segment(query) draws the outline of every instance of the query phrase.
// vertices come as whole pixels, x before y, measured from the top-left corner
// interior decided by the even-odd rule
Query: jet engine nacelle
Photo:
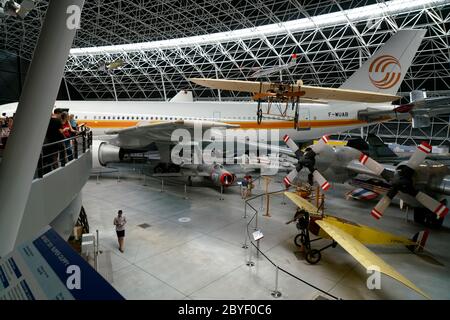
[[[233,174],[226,170],[222,168],[213,168],[210,176],[212,181],[217,185],[227,187],[233,184],[235,177]]]
[[[92,145],[92,152],[93,168],[105,167],[108,163],[115,162],[120,162],[120,148],[116,146],[110,144],[104,141],[97,140],[93,140]]]

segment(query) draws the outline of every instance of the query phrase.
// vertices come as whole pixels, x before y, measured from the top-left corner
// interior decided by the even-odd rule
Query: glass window
[[[94,116],[94,120],[98,119],[96,118],[98,117]]]
[[[134,120],[134,116],[132,116],[131,119]]]
[[[127,116],[127,120],[131,119],[129,118],[131,117]]]
[[[153,117],[150,117],[151,120],[153,120]]]
[[[106,118],[109,120],[112,118],[109,116]]]
[[[147,115],[146,120],[149,120],[149,117]]]

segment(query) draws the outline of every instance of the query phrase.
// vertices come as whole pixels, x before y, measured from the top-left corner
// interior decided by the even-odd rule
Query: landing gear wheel
[[[261,124],[262,120],[262,110],[259,106],[258,108],[257,115],[257,121],[258,125]]]
[[[298,234],[294,239],[294,244],[295,242],[296,246],[301,247],[305,244],[306,240],[304,235],[302,234]]]
[[[315,249],[308,251],[306,255],[306,259],[308,263],[313,264],[314,264],[318,263],[321,259],[321,254],[319,250]]]

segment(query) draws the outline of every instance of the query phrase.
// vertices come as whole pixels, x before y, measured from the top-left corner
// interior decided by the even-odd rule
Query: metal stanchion
[[[188,185],[184,184],[184,199],[187,200],[189,199],[187,195],[187,186]]]
[[[164,192],[164,179],[161,179],[161,188],[160,192]]]
[[[248,249],[247,240],[248,236],[247,233],[247,229],[246,227],[244,234],[245,232],[244,242],[242,246],[243,249]]]
[[[97,174],[96,177],[96,184],[100,184],[99,179],[99,174]]]
[[[258,212],[256,212],[255,217],[255,225],[254,229],[255,231],[258,230]],[[257,245],[256,257],[259,258],[260,241],[260,239],[258,239],[257,241],[256,239]]]
[[[247,217],[247,202],[245,202],[244,210],[244,214],[243,218],[246,219]]]
[[[282,196],[282,200],[281,204],[284,205],[286,205],[285,197],[286,197],[283,191]]]
[[[143,186],[147,186],[146,178],[146,174],[144,173],[143,172],[144,180]]]
[[[256,264],[252,261],[252,251],[251,244],[249,248],[248,247],[249,253],[249,257],[247,262],[246,263],[246,264],[248,267],[252,267]]]
[[[120,177],[120,167],[118,170],[117,182],[121,182]]]
[[[271,294],[274,298],[278,298],[282,296],[282,294],[278,289],[278,278],[279,272],[279,268],[277,265],[276,270],[275,283],[275,287],[274,291],[271,292]]]
[[[99,232],[97,228],[96,233],[95,245],[94,256],[94,262],[95,270],[98,271],[98,257],[99,247],[98,249],[99,244],[98,240],[99,234]]]
[[[222,185],[221,184],[220,191],[220,199],[218,200],[224,200],[223,196],[223,192],[224,190]]]
[[[258,239],[257,242],[257,247],[256,256],[257,260],[259,258],[260,250],[260,239]]]

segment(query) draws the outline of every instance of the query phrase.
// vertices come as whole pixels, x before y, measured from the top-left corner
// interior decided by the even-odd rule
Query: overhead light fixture
[[[393,0],[385,2],[369,5],[347,10],[280,23],[225,32],[216,33],[205,35],[149,42],[118,45],[80,48],[74,48],[70,50],[70,55],[76,56],[110,54],[117,54],[123,52],[152,51],[158,49],[170,49],[184,47],[191,47],[197,45],[202,45],[257,38],[264,36],[272,36],[289,32],[293,33],[304,31],[313,30],[318,27],[327,27],[345,24],[349,21],[354,23],[364,21],[421,10],[428,7],[434,7],[448,4],[448,0]]]
[[[0,14],[16,17],[25,18],[28,13],[35,8],[35,4],[33,0],[23,0],[20,4],[13,0],[1,0],[0,3]]]

